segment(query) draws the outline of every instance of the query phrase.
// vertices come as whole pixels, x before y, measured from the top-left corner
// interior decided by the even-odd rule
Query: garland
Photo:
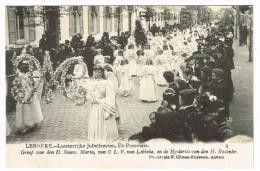
[[[72,103],[76,105],[82,105],[86,103],[87,99],[87,89],[86,89],[83,87],[82,86],[76,87],[71,86],[71,90],[68,92],[67,93],[67,97],[71,102]]]
[[[46,88],[48,91],[45,97],[45,100],[47,104],[52,103],[53,99],[54,99],[54,95],[52,90],[52,86],[55,86],[56,84],[54,73],[52,66],[52,62],[50,60],[49,56],[45,56],[44,59],[42,72],[46,82],[45,81],[46,85]],[[49,73],[51,77],[49,81],[47,81],[45,77],[47,72]]]
[[[79,57],[72,57],[68,59],[67,59],[56,69],[54,74],[55,76],[56,84],[57,84],[59,89],[63,94],[63,95],[76,105],[80,105],[85,104],[86,100],[87,101],[86,97],[87,93],[87,91],[84,87],[73,84],[67,88],[66,87],[66,80],[68,79],[73,80],[73,76],[72,75],[68,75],[67,72],[70,66],[74,64],[79,64],[85,66],[82,68],[84,68],[80,77],[74,79],[84,79],[85,75],[85,74],[87,71],[87,67],[85,63],[83,61],[83,57],[81,56],[77,56]],[[59,76],[61,76],[60,82],[56,80],[58,80]]]
[[[33,79],[34,76],[33,73],[35,69],[34,66],[36,66],[36,70],[40,71],[41,69],[39,61],[34,57],[29,55],[30,54],[22,54],[15,59],[14,65],[16,73],[16,76],[13,82],[13,86],[11,89],[11,93],[15,100],[23,104],[28,104],[32,103],[32,99],[36,92],[42,80],[42,74],[39,75],[40,81],[36,84],[34,80]],[[25,60],[26,60],[27,60],[29,65],[29,72],[25,74],[21,73],[18,68],[19,63]]]

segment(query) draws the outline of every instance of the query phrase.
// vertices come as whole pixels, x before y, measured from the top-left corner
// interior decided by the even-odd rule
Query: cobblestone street
[[[45,141],[87,141],[87,132],[88,122],[89,104],[82,106],[75,106],[71,103],[59,92],[55,92],[55,97],[54,102],[50,104],[46,104],[42,100],[42,109],[44,117],[44,120],[41,127],[34,132],[24,135],[17,135],[13,133],[10,137],[7,138],[7,143],[14,143],[38,141],[40,142]],[[235,134],[244,134],[253,137],[253,63],[247,62],[248,58],[248,51],[246,47],[238,47],[237,41],[234,41],[234,47],[235,55],[234,59],[236,68],[233,72],[232,75],[235,88],[235,92],[233,100],[230,105],[231,116],[233,120],[232,124]],[[118,97],[117,100],[121,117],[119,132],[120,132],[120,139],[127,140],[132,135],[141,131],[142,127],[150,124],[148,116],[153,110],[154,112],[159,105],[161,99],[155,103],[144,103],[138,99],[139,91],[139,78],[135,77],[135,93],[128,97]],[[15,112],[7,114],[7,118],[14,133],[16,131],[15,126]],[[160,95],[165,88],[161,87],[160,86]]]
[[[20,142],[27,141],[36,141],[59,140],[73,141],[76,140],[87,140],[87,129],[88,123],[89,103],[83,106],[76,106],[69,102],[58,90],[55,94],[55,98],[54,102],[50,104],[46,104],[42,100],[42,109],[44,117],[44,120],[41,127],[34,132],[22,136],[13,134],[6,141],[14,143]],[[132,95],[127,97],[123,97],[119,96],[117,102],[119,107],[119,111],[121,116],[120,125],[120,135],[121,139],[128,139],[131,135],[140,131],[144,125],[150,125],[148,115],[158,107],[160,101],[153,103],[147,103],[141,102],[138,98],[139,91],[139,87],[138,83],[139,78],[135,78],[136,91]],[[7,115],[11,127],[15,132],[15,113],[11,113]],[[160,94],[161,94],[164,88],[160,88]]]

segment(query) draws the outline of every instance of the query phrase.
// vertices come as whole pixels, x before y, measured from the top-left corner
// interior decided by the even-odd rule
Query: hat
[[[196,96],[196,100],[198,103],[199,104],[205,107],[208,106],[209,106],[210,102],[209,97],[206,95],[202,95],[197,97]]]
[[[213,70],[212,68],[212,73],[213,73],[219,76],[223,77],[224,73],[224,71],[222,69],[218,68],[214,68]]]
[[[192,89],[183,89],[185,90],[181,90],[179,93],[179,94],[181,97],[194,98],[195,94],[195,91]]]
[[[216,62],[212,60],[207,60],[209,61],[206,61],[205,65],[211,68],[211,69],[215,68],[216,64]]]
[[[94,66],[94,70],[99,70],[104,71],[104,67],[101,65],[99,64]]]
[[[188,58],[188,54],[187,53],[183,53],[181,56],[186,58],[187,56]]]
[[[127,62],[125,63],[128,64],[128,59],[124,57],[121,59],[121,64],[122,66],[123,62]]]
[[[198,53],[193,56],[196,60],[201,60],[205,57],[201,54],[198,54]]]
[[[200,51],[196,51],[192,53],[192,56],[194,56],[202,53]]]
[[[165,95],[170,95],[174,96],[177,95],[176,91],[174,89],[170,88],[166,89],[163,93]]]
[[[208,54],[212,52],[210,48],[205,48],[203,51],[204,54]]]
[[[25,59],[20,62],[22,64],[29,64],[29,60]]]
[[[107,56],[103,56],[105,57],[103,58],[110,59],[110,56],[106,55]]]
[[[121,54],[124,56],[124,51],[122,50],[118,50],[118,55]]]
[[[193,73],[193,71],[192,67],[186,67],[183,69],[183,73],[187,75],[189,75]]]
[[[200,70],[209,75],[211,75],[212,70],[213,69],[208,66],[203,66]]]
[[[104,66],[104,70],[106,70],[112,72],[113,72],[113,66],[109,64],[108,64]]]

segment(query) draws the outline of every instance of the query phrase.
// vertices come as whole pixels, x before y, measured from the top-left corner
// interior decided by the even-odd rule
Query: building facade
[[[140,20],[145,30],[147,30],[154,24],[161,27],[164,27],[166,23],[172,25],[180,22],[180,7],[168,7],[169,12],[167,20],[165,16],[165,7],[156,6],[152,6],[154,12],[153,12],[152,17],[148,21],[145,15],[147,7],[141,6],[64,6],[60,7],[50,6],[42,7],[44,6],[31,6],[27,7],[23,6],[7,6],[5,14],[6,22],[6,47],[20,47],[31,44],[33,46],[38,46],[39,41],[44,33],[48,34],[54,45],[55,44],[63,43],[67,40],[70,40],[73,35],[77,33],[82,33],[84,41],[91,33],[98,41],[102,36],[103,32],[109,32],[111,36],[116,36],[122,32],[133,32],[135,28],[135,22],[138,18]]]

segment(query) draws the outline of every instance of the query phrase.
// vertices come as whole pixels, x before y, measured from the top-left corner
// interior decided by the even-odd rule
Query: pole
[[[252,26],[252,17],[250,17],[250,35],[249,39],[250,37],[249,42],[249,62],[252,62],[253,61],[253,57],[252,52],[253,50],[252,45],[253,41],[252,43],[253,39],[252,33],[253,35]]]
[[[121,16],[120,18],[121,11],[121,7],[119,5],[118,10],[118,36],[120,36],[120,20]]]

